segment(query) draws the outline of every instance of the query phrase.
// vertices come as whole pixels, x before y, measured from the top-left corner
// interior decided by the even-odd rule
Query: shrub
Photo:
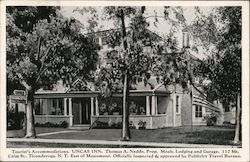
[[[99,129],[105,129],[109,128],[109,124],[106,122],[97,121],[95,124],[96,125],[92,128]]]
[[[69,124],[67,123],[69,122],[63,121],[58,124],[58,123],[45,122],[47,123],[36,123],[35,126],[40,127],[58,127],[67,128]]]
[[[121,129],[122,127],[122,122],[112,123],[112,125],[109,125],[108,122],[105,122],[97,121],[94,127],[93,125],[94,130],[95,129]]]
[[[135,129],[136,128],[133,122],[134,121],[130,121],[129,124],[129,128],[131,128]]]
[[[144,121],[140,120],[138,123],[139,129],[145,129],[146,125],[146,121]]]
[[[25,113],[23,112],[16,112],[8,111],[7,114],[7,127],[8,131],[10,129],[21,129],[23,128],[23,124],[25,120]]]
[[[64,128],[67,128],[69,124],[67,123],[69,122],[64,121],[60,123],[60,126]]]
[[[110,127],[110,128],[117,129],[121,129],[122,127],[122,122],[116,122],[118,123],[113,123]]]
[[[208,127],[209,126],[214,126],[216,124],[217,118],[217,114],[213,112],[212,113],[207,115],[203,117],[203,121],[206,121]]]

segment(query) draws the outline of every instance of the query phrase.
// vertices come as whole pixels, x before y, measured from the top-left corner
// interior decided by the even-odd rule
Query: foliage
[[[23,12],[27,13],[31,10],[35,12],[35,13],[29,13],[28,17],[36,13],[35,9],[27,7],[23,11],[7,12],[7,73],[8,79],[13,81],[18,80],[25,88],[32,87],[33,91],[34,91],[42,87],[47,88],[51,88],[60,78],[66,83],[70,83],[78,76],[89,77],[89,71],[94,69],[97,58],[96,47],[91,41],[80,33],[80,25],[73,19],[66,19],[60,15],[52,16],[54,15],[49,15],[49,20],[45,19],[38,20],[34,22],[32,30],[28,26],[29,30],[25,29],[25,25],[16,24],[17,18],[16,14],[23,15]],[[28,30],[30,32],[24,32]]]
[[[206,121],[208,127],[209,126],[214,126],[216,123],[218,116],[216,113],[212,112],[212,113],[207,115],[203,117],[203,121]]]
[[[189,68],[187,55],[183,54],[184,53],[178,54],[179,53],[175,53],[167,55],[158,58],[155,65],[154,70],[158,80],[161,80],[165,86],[172,84],[178,84],[182,85],[183,88],[187,88],[188,86],[189,81],[193,80],[192,79],[192,77],[190,74],[190,70]]]
[[[95,129],[108,129],[109,127],[109,126],[108,122],[105,122],[97,121],[93,127]]]
[[[27,123],[26,136],[24,137],[35,137],[34,118],[33,109],[34,111],[34,95],[36,91],[41,88],[48,89],[52,89],[54,84],[60,80],[61,80],[66,84],[70,84],[78,77],[86,79],[91,78],[91,70],[94,70],[98,55],[96,50],[97,46],[91,42],[93,41],[81,34],[80,30],[81,24],[73,18],[67,19],[58,13],[54,7],[20,7],[12,6],[7,8],[7,15],[6,13],[7,23],[6,29],[7,37],[6,49],[7,55],[7,74],[8,82],[19,83],[26,91],[28,95],[28,102],[26,112]]]
[[[49,122],[43,123],[36,123],[35,126],[38,127],[58,127],[67,128],[69,124],[67,123],[69,122],[63,121],[59,123],[53,123]]]
[[[220,7],[215,10],[214,14],[209,16],[210,23],[204,25],[208,28],[211,34],[208,36],[202,36],[206,31],[200,33],[199,38],[204,42],[208,42],[213,45],[214,45],[215,49],[211,51],[211,55],[197,68],[197,73],[211,80],[210,84],[206,88],[209,95],[210,100],[220,99],[224,100],[228,100],[232,102],[236,102],[236,98],[237,94],[241,92],[241,7]],[[212,42],[210,38],[214,38]],[[197,26],[194,25],[196,30]],[[200,25],[198,21],[196,23]],[[213,27],[216,26],[216,28]],[[213,36],[216,35],[216,37]]]
[[[57,9],[59,9],[59,7],[45,6],[31,6],[27,7],[23,6],[8,6],[6,9],[8,14],[12,15],[14,22],[13,22],[18,28],[24,32],[28,32],[28,33],[32,32],[34,25],[40,20],[45,20],[50,21],[51,17],[52,16],[56,16],[57,12]]]
[[[7,127],[8,131],[10,129],[21,129],[23,128],[23,124],[25,116],[24,112],[17,112],[9,111],[8,109],[7,114]]]
[[[145,129],[146,127],[147,122],[145,121],[140,120],[138,123],[139,129]]]
[[[240,132],[241,109],[241,80],[241,67],[242,69],[241,60],[241,40],[242,24],[241,7],[237,6],[233,7],[220,7],[215,9],[215,13],[212,16],[213,20],[215,25],[205,24],[208,28],[212,29],[210,33],[215,33],[216,37],[215,41],[213,42],[210,40],[203,37],[200,39],[204,42],[208,42],[214,46],[210,56],[200,65],[199,69],[201,74],[211,80],[211,81],[207,88],[208,96],[210,100],[214,100],[218,99],[224,102],[226,101],[232,103],[236,105],[236,120],[235,137],[233,143],[239,143],[241,131]],[[216,24],[216,28],[210,28],[215,26]],[[206,38],[212,38],[210,36]]]
[[[109,126],[108,122],[105,122],[97,121],[93,127],[93,129],[121,129],[122,127],[122,122],[113,123],[110,125]]]
[[[118,123],[113,123],[110,127],[110,128],[117,129],[121,129],[122,127],[122,122],[116,122]]]
[[[109,41],[110,46],[114,47],[114,43],[119,48],[115,48],[107,53],[108,62],[107,65],[101,68],[98,77],[97,84],[103,92],[103,97],[108,97],[115,93],[123,88],[122,82],[124,77],[124,73],[128,71],[128,76],[130,83],[128,84],[136,83],[140,77],[141,79],[146,73],[149,78],[148,73],[153,62],[153,58],[147,55],[148,54],[143,53],[143,49],[146,45],[151,43],[153,39],[150,39],[151,35],[147,29],[148,24],[142,14],[140,7],[116,7],[118,8],[112,7],[105,7],[105,12],[111,15],[107,18],[113,18],[116,16],[120,17],[120,8],[124,9],[125,14],[132,19],[127,29],[126,42],[127,49],[125,50],[122,46],[124,42],[121,39],[122,32],[118,30],[115,33],[116,37],[111,37],[113,38]]]
[[[135,129],[136,128],[133,122],[134,121],[129,121],[129,128]]]
[[[122,82],[125,72],[128,71],[129,89],[132,89],[132,84],[136,84],[143,79],[146,85],[148,79],[153,75],[158,76],[159,82],[163,82],[166,86],[172,83],[179,83],[186,87],[191,77],[187,67],[188,61],[188,57],[183,53],[178,52],[176,48],[177,44],[176,39],[173,35],[185,22],[182,9],[181,7],[165,7],[164,18],[172,24],[173,28],[166,40],[154,36],[156,35],[148,30],[149,23],[144,15],[146,8],[142,6],[143,7],[105,7],[105,12],[109,14],[108,19],[113,18],[119,20],[120,13],[120,9],[124,9],[125,14],[131,20],[126,30],[126,34],[125,41],[127,49],[126,51],[122,46],[125,42],[121,38],[121,33],[118,29],[113,32],[115,36],[110,39],[110,46],[114,48],[114,44],[119,47],[109,51],[107,55],[108,59],[108,65],[102,68],[98,74],[97,84],[100,88],[104,97],[110,97],[112,94],[122,90],[123,86]],[[173,48],[171,54],[163,52],[166,46]],[[176,16],[174,21],[170,16],[171,13]],[[145,48],[150,48],[149,53],[145,52]],[[159,42],[161,41],[165,42],[162,44]],[[110,32],[108,35],[111,36]]]
[[[190,52],[193,49],[188,49],[189,47],[184,46],[181,48],[178,47],[179,43],[173,33],[179,33],[189,28],[186,22],[186,20],[183,14],[183,7],[174,7],[164,6],[164,18],[171,26],[169,33],[162,41],[164,42],[158,44],[154,51],[156,55],[154,59],[154,63],[152,67],[152,74],[157,76],[157,81],[161,83],[166,86],[170,85],[174,85],[178,84],[181,85],[184,90],[188,90],[190,93],[190,84],[194,84],[193,81],[194,77],[193,73],[194,67],[197,61],[196,59],[192,58]]]

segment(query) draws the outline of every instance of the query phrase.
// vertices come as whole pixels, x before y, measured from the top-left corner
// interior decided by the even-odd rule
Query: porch
[[[90,126],[96,124],[96,122],[104,122],[110,125],[121,122],[122,120],[122,94],[116,94],[108,101],[103,99],[99,97],[99,92],[94,92],[79,91],[75,92],[46,94],[36,94],[35,97],[36,100],[35,105],[36,105],[35,112],[35,123],[44,123],[48,122],[55,123],[60,123],[65,121],[69,124],[69,128],[80,126]],[[133,127],[138,128],[140,122],[143,122],[146,129],[152,129],[165,127],[172,126],[178,126],[178,122],[176,117],[176,112],[174,107],[180,103],[176,104],[176,94],[172,94],[161,91],[156,91],[156,92],[149,90],[145,91],[132,90],[130,93],[130,97],[129,110],[130,114],[129,119],[130,123]]]

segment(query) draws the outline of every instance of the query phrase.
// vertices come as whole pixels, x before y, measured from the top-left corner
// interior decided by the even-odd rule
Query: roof
[[[193,104],[201,105],[206,108],[208,109],[216,112],[219,113],[221,112],[219,107],[214,104],[210,102],[206,99],[206,96],[202,91],[201,87],[199,87],[193,86]]]
[[[35,98],[47,98],[76,97],[93,97],[97,96],[102,93],[100,91],[96,91],[93,83],[84,81],[80,80],[82,79],[78,79],[72,84],[73,88],[66,88],[50,90],[40,90],[35,93]],[[138,84],[134,85],[134,89],[130,91],[130,95],[133,96],[139,96],[154,95],[165,96],[173,92],[171,92],[171,91],[162,84],[157,82],[156,77],[151,77],[153,78],[149,79],[147,84],[144,84],[144,82],[139,82]],[[112,95],[117,97],[122,96],[122,91],[116,94]],[[74,88],[75,85],[79,85],[78,84],[82,87],[76,88]]]
[[[112,29],[102,30],[98,31],[85,34],[86,35],[95,35],[102,36],[106,33],[111,32],[113,33],[114,31],[121,32],[121,29],[119,28],[115,28],[117,29]],[[146,29],[148,32],[159,39],[163,39],[163,38],[154,32],[148,29]],[[126,30],[129,30],[130,28],[131,27],[127,27]]]

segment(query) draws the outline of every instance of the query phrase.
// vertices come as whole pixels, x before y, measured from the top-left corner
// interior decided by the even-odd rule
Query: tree
[[[130,140],[129,125],[129,106],[128,108],[129,100],[129,89],[131,89],[131,84],[137,82],[139,78],[147,74],[150,69],[152,61],[152,58],[144,53],[143,52],[143,48],[147,41],[145,40],[150,39],[149,31],[145,28],[149,25],[143,16],[145,10],[145,6],[139,7],[123,7],[120,6],[116,7],[105,7],[105,12],[112,18],[121,23],[119,27],[121,31],[121,40],[112,40],[116,42],[121,42],[121,46],[120,50],[112,50],[109,55],[109,59],[115,60],[110,67],[110,71],[118,73],[116,75],[112,75],[111,80],[115,79],[116,84],[122,81],[123,83],[123,118],[122,135],[121,140]],[[126,17],[131,17],[129,27],[126,27],[125,22]],[[115,88],[114,91],[118,91]],[[122,80],[118,78],[122,78]]]
[[[17,82],[25,89],[28,95],[27,100],[28,100],[26,112],[27,121],[26,132],[26,137],[35,137],[34,116],[34,95],[36,91],[41,88],[51,89],[56,82],[61,79],[65,84],[69,84],[77,77],[90,78],[89,72],[95,69],[95,63],[97,60],[97,46],[93,44],[91,40],[84,36],[80,32],[80,24],[74,19],[67,19],[62,16],[53,8],[47,7],[43,8],[39,7],[7,7],[7,24],[6,28],[7,34],[7,77],[10,81]],[[22,18],[20,22],[20,14]]]
[[[234,143],[239,143],[240,125],[241,115],[241,106],[240,102],[241,98],[241,32],[242,26],[241,11],[241,7],[219,7],[215,9],[214,13],[206,17],[204,15],[200,16],[203,18],[198,18],[194,25],[193,31],[197,31],[201,26],[202,21],[204,25],[204,27],[209,30],[204,30],[200,34],[196,33],[198,38],[206,45],[214,46],[210,56],[205,60],[203,62],[198,69],[198,70],[203,76],[208,78],[211,82],[207,88],[208,93],[211,100],[215,100],[217,99],[235,104],[236,108],[236,127],[235,134]]]
[[[165,65],[169,63],[169,66],[173,67],[173,65],[169,59],[176,60],[176,55],[167,55],[165,59],[161,56],[156,56],[163,53],[162,49],[166,46],[171,46],[175,51],[176,43],[175,39],[173,36],[173,32],[175,32],[180,24],[184,23],[185,19],[182,14],[182,9],[179,7],[165,7],[164,16],[157,16],[157,15],[145,17],[144,13],[146,9],[144,6],[136,7],[105,7],[104,11],[106,14],[108,19],[114,19],[119,31],[108,35],[111,39],[109,44],[121,46],[120,50],[113,50],[108,53],[108,59],[112,60],[111,63],[100,71],[99,80],[102,80],[97,84],[99,84],[106,97],[110,97],[114,93],[123,88],[123,123],[122,140],[129,140],[128,117],[129,90],[132,84],[137,84],[139,80],[143,79],[146,84],[151,75],[160,75],[163,79],[162,81],[165,85],[172,84],[165,79],[169,77],[170,73],[169,69],[160,68],[161,65]],[[155,19],[155,25],[158,21],[158,18],[163,18],[171,24],[172,24],[170,35],[167,40],[167,43],[160,45],[159,42],[159,38],[154,37],[152,33],[147,29],[150,24],[146,20],[151,17]],[[145,53],[142,49],[147,46],[150,46],[152,54]],[[176,21],[175,21],[169,17],[170,13],[176,16]],[[129,19],[129,23],[127,27],[124,22]],[[105,86],[103,86],[102,82],[105,82]],[[173,77],[172,73],[170,77]]]

